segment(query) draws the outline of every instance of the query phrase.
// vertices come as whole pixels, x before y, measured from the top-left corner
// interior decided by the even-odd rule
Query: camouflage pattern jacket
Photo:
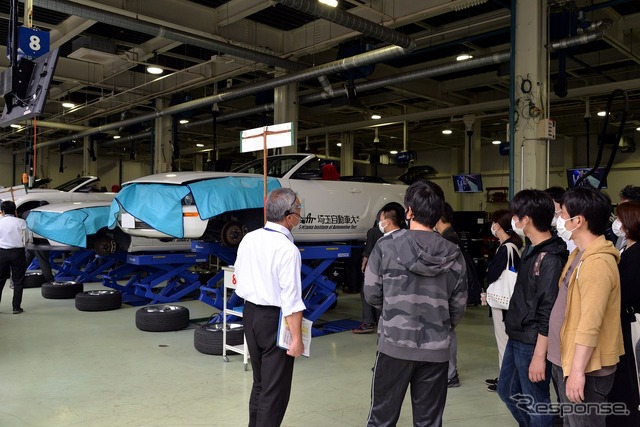
[[[378,240],[369,258],[365,273],[364,296],[368,303],[381,310],[381,316],[378,326],[378,351],[392,357],[405,360],[436,362],[445,362],[449,360],[450,330],[458,324],[465,309],[467,298],[467,282],[465,262],[459,247],[434,232],[414,230],[399,230]]]

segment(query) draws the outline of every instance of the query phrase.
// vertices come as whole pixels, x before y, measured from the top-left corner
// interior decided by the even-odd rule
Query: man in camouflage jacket
[[[409,230],[401,230],[379,239],[372,252],[365,271],[364,294],[368,303],[383,311],[378,326],[378,345],[373,377],[371,406],[367,426],[396,426],[407,387],[410,383],[414,425],[441,426],[447,391],[447,374],[450,341],[449,332],[460,320],[467,302],[467,282],[465,262],[459,247],[443,238],[432,229],[443,213],[444,202],[428,182],[418,181],[408,188],[404,201],[410,223]]]

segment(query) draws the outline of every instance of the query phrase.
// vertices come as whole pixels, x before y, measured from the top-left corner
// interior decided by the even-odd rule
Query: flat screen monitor
[[[452,176],[454,189],[455,192],[464,193],[472,193],[483,192],[483,187],[482,178],[480,174],[459,174]]]
[[[582,181],[579,185],[582,186],[588,185],[592,187],[597,189],[604,175],[605,169],[604,167],[599,167],[591,175],[584,179]],[[567,173],[568,187],[573,188],[580,178],[586,174],[592,168],[574,168],[570,169],[567,169]],[[601,188],[607,188],[606,177]]]
[[[28,68],[32,68],[30,79],[18,85],[8,72],[3,77],[12,83],[5,82],[6,93],[3,94],[5,99],[5,104],[0,121],[0,127],[6,127],[13,124],[27,120],[42,113],[54,72],[58,56],[58,48],[31,61],[25,58],[20,60],[31,62]],[[21,64],[21,67],[27,68],[25,64]]]

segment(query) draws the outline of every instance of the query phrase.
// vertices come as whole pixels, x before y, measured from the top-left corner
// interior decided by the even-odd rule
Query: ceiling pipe
[[[298,82],[371,64],[391,60],[404,54],[405,50],[396,46],[389,46],[327,63],[302,71],[292,72],[288,74],[268,80],[239,87],[217,94],[190,101],[129,119],[92,128],[77,134],[38,144],[41,148],[80,138],[94,134],[129,126],[145,121],[155,120],[157,118],[171,115],[203,107],[208,107],[216,103],[220,103],[237,99],[263,91]],[[18,153],[28,150],[22,149],[13,152]]]
[[[278,3],[299,11],[337,24],[344,27],[354,30],[363,34],[394,45],[402,47],[408,51],[414,50],[416,46],[416,42],[411,37],[347,12],[337,8],[333,8],[322,4],[315,0],[274,0]]]
[[[33,0],[33,4],[39,7],[61,13],[77,16],[82,18],[96,21],[114,26],[180,42],[185,44],[221,52],[234,56],[289,70],[300,70],[307,68],[302,64],[291,61],[272,55],[266,54],[253,50],[207,38],[197,37],[188,33],[149,23],[92,7],[64,0]],[[20,0],[23,4],[25,0]]]

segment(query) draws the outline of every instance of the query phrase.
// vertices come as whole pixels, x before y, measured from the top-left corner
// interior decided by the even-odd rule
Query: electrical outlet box
[[[542,119],[538,124],[538,138],[546,140],[556,140],[556,121],[553,119]]]

